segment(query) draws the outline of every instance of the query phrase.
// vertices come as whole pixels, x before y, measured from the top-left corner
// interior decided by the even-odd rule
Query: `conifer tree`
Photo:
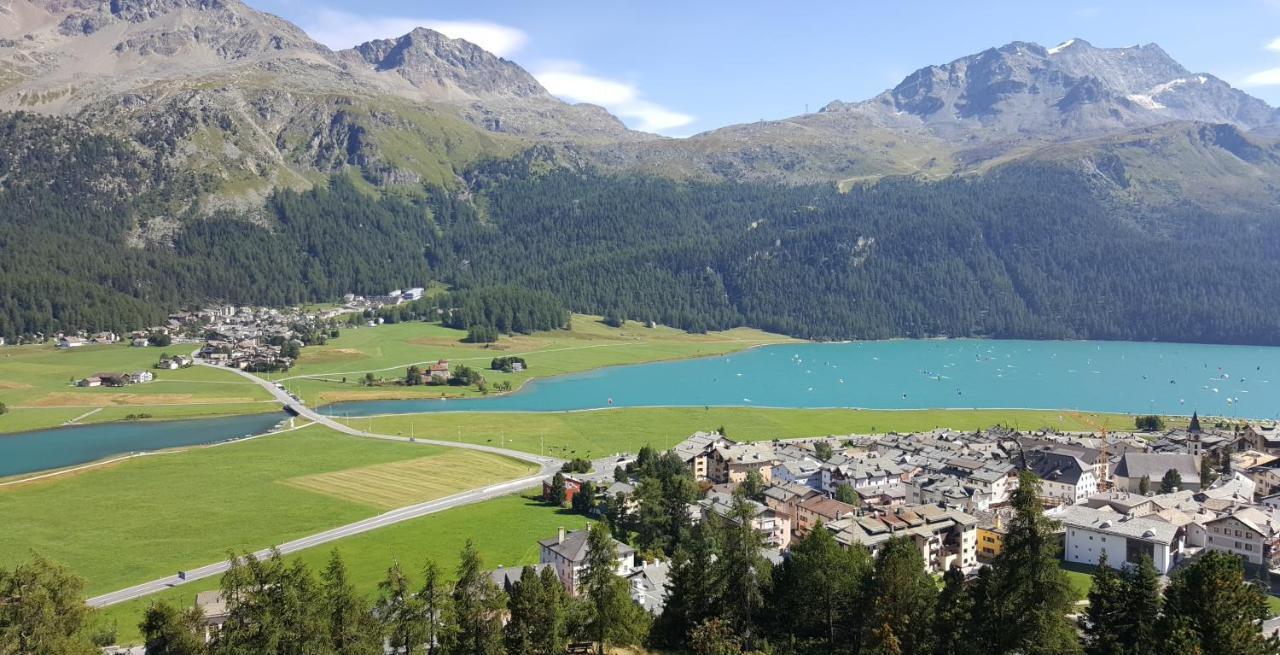
[[[428,655],[434,655],[439,648],[441,628],[449,598],[449,591],[440,571],[434,561],[428,560],[423,569],[423,584],[415,596],[422,613],[423,629],[423,637]]]
[[[203,613],[196,607],[180,609],[164,601],[159,601],[148,608],[138,628],[142,634],[146,653],[150,655],[202,655],[207,652],[204,638]]]
[[[332,553],[329,563],[321,574],[321,609],[328,617],[328,641],[334,652],[346,655],[383,655],[383,638],[382,627],[375,619],[365,597],[357,593],[348,578],[348,572],[336,548]]]
[[[862,642],[862,653],[879,655],[891,653],[906,655],[924,655],[933,653],[933,624],[938,587],[925,570],[920,551],[910,538],[896,537],[884,543],[877,555],[873,573],[865,588],[863,604],[867,613],[865,620],[868,627]]]
[[[1088,598],[1089,604],[1086,612],[1083,626],[1084,638],[1084,651],[1086,655],[1126,655],[1123,638],[1125,616],[1124,606],[1127,601],[1128,591],[1125,581],[1121,574],[1109,565],[1104,551],[1094,575]]]
[[[639,642],[649,628],[642,609],[631,600],[629,587],[624,579],[618,575],[618,557],[616,547],[609,528],[601,523],[596,523],[588,527],[586,561],[581,577],[581,586],[592,611],[588,628],[591,639],[597,644],[598,654],[604,655],[607,644],[631,645]]]
[[[389,566],[385,579],[379,583],[379,597],[377,605],[383,628],[393,652],[411,654],[426,640],[424,615],[417,599],[411,588],[411,582],[398,561]]]
[[[772,579],[769,564],[762,555],[763,539],[753,526],[754,512],[747,500],[736,496],[730,508],[729,515],[722,520],[722,553],[714,568],[719,578],[723,596],[719,604],[719,615],[741,638],[748,649],[754,644],[754,630],[760,610],[763,606],[765,585]]]
[[[1059,549],[1053,522],[1044,515],[1039,496],[1041,480],[1029,471],[1022,471],[1019,485],[1010,498],[1015,514],[1009,524],[1002,551],[994,560],[987,574],[980,574],[975,593],[975,610],[979,617],[976,635],[984,653],[995,655],[1070,655],[1081,651],[1074,624],[1066,617],[1073,609],[1075,594],[1059,564]]]
[[[69,570],[36,554],[30,562],[20,563],[11,570],[0,568],[0,653],[55,653],[62,655],[92,654],[97,652],[84,634],[88,612],[82,597],[83,582]]]
[[[521,578],[514,583],[508,593],[507,605],[509,618],[503,630],[506,655],[532,655],[535,651],[534,643],[537,627],[547,619],[543,614],[547,604],[541,579],[532,566],[525,566],[521,571]]]
[[[1188,566],[1174,572],[1164,594],[1164,611],[1158,630],[1158,638],[1163,642],[1177,643],[1183,652],[1194,652],[1195,647],[1205,655],[1220,653],[1238,655],[1273,655],[1280,651],[1275,640],[1264,638],[1257,624],[1270,616],[1264,592],[1256,585],[1246,582],[1242,560],[1237,556],[1217,551],[1207,551]]]
[[[871,570],[870,557],[862,546],[842,549],[829,530],[819,522],[807,536],[793,543],[788,558],[774,570],[774,580],[766,603],[769,628],[778,643],[794,642],[801,647],[821,644],[826,653],[850,652],[856,647],[860,632],[861,609],[860,596]]]
[[[672,561],[667,586],[667,597],[662,614],[658,618],[654,626],[653,639],[658,645],[672,649],[680,649],[686,645],[693,629],[714,615],[716,605],[722,596],[720,577],[710,573],[720,555],[717,525],[711,521],[702,521],[691,529],[689,537],[677,551]]]
[[[1122,641],[1128,654],[1135,655],[1156,655],[1159,651],[1156,633],[1161,607],[1161,585],[1158,573],[1150,557],[1143,554],[1136,563],[1126,568],[1123,573],[1128,598],[1122,608],[1126,628],[1122,633]]]
[[[465,544],[457,571],[457,580],[454,586],[442,640],[441,652],[447,655],[501,655],[503,648],[502,639],[501,612],[505,607],[505,599],[503,594],[484,572],[480,556],[473,542],[469,539]]]
[[[934,655],[978,655],[971,629],[973,621],[974,602],[966,581],[964,573],[958,567],[952,566],[943,574],[943,587],[938,596],[935,618],[933,622]]]

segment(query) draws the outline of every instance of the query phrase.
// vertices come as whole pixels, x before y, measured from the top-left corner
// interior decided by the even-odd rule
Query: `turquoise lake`
[[[366,401],[331,405],[320,410],[335,416],[474,411],[563,411],[629,407],[681,406],[906,409],[937,408],[1028,408],[1130,413],[1191,414],[1269,418],[1280,416],[1280,348],[1157,343],[952,340],[898,341],[770,346],[713,358],[610,368],[587,373],[533,381],[514,394],[469,400]],[[283,414],[167,422],[117,423],[55,429],[0,437],[0,477],[69,466],[127,453],[218,442],[264,432],[282,420]],[[485,371],[490,383],[502,380],[502,373]]]
[[[714,406],[898,409],[947,408],[1006,408],[1059,409],[1125,413],[1202,414],[1267,418],[1280,414],[1280,348],[1156,343],[957,340],[894,341],[768,346],[722,357],[621,367],[535,381],[514,394],[469,400],[370,401],[334,404],[323,411],[336,416],[463,411],[560,411],[599,409],[611,407]],[[485,371],[490,382],[501,381],[503,374]]]

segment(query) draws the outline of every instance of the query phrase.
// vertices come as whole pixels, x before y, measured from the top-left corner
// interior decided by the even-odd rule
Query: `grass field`
[[[359,386],[367,371],[387,380],[402,378],[408,365],[445,359],[484,370],[495,356],[521,355],[530,366],[528,371],[508,374],[484,371],[489,382],[509,381],[516,389],[532,378],[574,373],[608,366],[716,355],[764,344],[788,342],[789,338],[744,328],[709,334],[691,334],[665,327],[646,328],[632,321],[617,329],[605,326],[595,317],[573,315],[571,329],[505,337],[495,344],[466,344],[461,341],[466,332],[421,322],[342,330],[342,335],[322,346],[305,348],[296,367],[278,378],[312,405],[351,400],[429,397],[478,395],[474,389],[443,387]]]
[[[156,418],[176,418],[253,413],[279,410],[265,390],[227,371],[196,367],[174,371],[159,371],[151,368],[163,352],[179,352],[188,346],[168,348],[133,348],[123,345],[89,346],[63,351],[49,345],[0,348],[0,401],[8,406],[8,413],[0,416],[0,433],[50,428],[81,417],[79,422],[88,423],[118,420],[129,414],[149,414]],[[122,388],[76,388],[73,381],[101,372],[130,372],[149,369],[157,376],[154,382]]]
[[[352,582],[360,592],[373,593],[391,563],[396,560],[413,573],[414,584],[421,580],[420,570],[428,559],[434,560],[451,579],[461,550],[467,538],[474,539],[488,569],[536,563],[539,556],[538,541],[554,536],[559,526],[571,530],[583,527],[586,519],[519,496],[502,498],[417,519],[305,551],[290,557],[302,559],[316,572],[323,568],[335,547],[341,554],[350,570]],[[184,606],[193,603],[196,592],[218,588],[219,580],[212,578],[103,610],[97,620],[118,625],[120,643],[133,643],[139,640],[137,624],[146,608],[155,600],[165,599]]]
[[[0,567],[10,565],[35,551],[67,564],[85,578],[90,596],[224,558],[227,549],[259,549],[381,513],[393,497],[410,504],[484,484],[487,475],[481,472],[495,463],[493,456],[422,445],[353,438],[317,426],[231,445],[140,458],[64,477],[1,489]],[[329,474],[337,481],[356,475],[363,469],[403,461],[415,462],[402,479],[386,473],[367,499],[354,489],[338,490],[337,483],[315,484],[323,493],[297,485],[299,478]],[[421,479],[421,471],[440,470],[446,466],[464,469],[468,475],[451,474],[429,485]],[[504,472],[515,478],[532,468],[499,459]],[[428,460],[446,456],[445,464],[437,466]]]
[[[459,490],[487,485],[532,474],[536,469],[527,463],[501,456],[458,449],[449,449],[442,453],[419,458],[346,469],[291,478],[284,481],[287,485],[344,500],[385,509],[391,509],[446,496]]]
[[[739,408],[623,408],[606,410],[560,413],[479,413],[465,412],[348,419],[347,424],[374,432],[494,445],[567,458],[603,456],[625,451],[633,453],[645,444],[661,449],[669,448],[696,431],[724,428],[730,438],[745,441],[852,434],[921,431],[944,427],[970,431],[998,425],[1015,426],[1025,430],[1053,427],[1058,429],[1086,431],[1107,420],[1112,425],[1132,425],[1132,418],[1120,415],[1078,414],[1028,410],[825,410]]]

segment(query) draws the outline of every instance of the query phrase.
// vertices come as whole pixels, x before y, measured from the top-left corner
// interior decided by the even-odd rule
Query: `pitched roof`
[[[583,529],[565,534],[563,541],[556,537],[539,541],[541,546],[557,554],[571,562],[580,562],[585,560],[589,551],[588,546],[588,532]],[[619,557],[634,554],[634,549],[628,545],[614,539],[614,545]]]
[[[1195,456],[1185,453],[1148,453],[1126,452],[1122,457],[1114,472],[1115,476],[1130,478],[1140,478],[1145,476],[1157,482],[1171,469],[1176,470],[1185,482],[1199,481],[1199,461]]]
[[[1098,532],[1117,535],[1139,540],[1168,545],[1172,544],[1180,528],[1163,520],[1145,517],[1130,518],[1112,511],[1097,509],[1085,506],[1072,505],[1063,507],[1052,512],[1051,516],[1067,526]]]

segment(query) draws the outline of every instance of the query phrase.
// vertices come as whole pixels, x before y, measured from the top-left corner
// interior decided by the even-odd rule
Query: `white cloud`
[[[322,7],[309,18],[302,21],[302,26],[311,37],[335,50],[348,48],[371,40],[400,37],[418,27],[425,27],[439,32],[451,38],[459,38],[471,42],[500,57],[506,57],[520,50],[528,41],[527,35],[521,30],[508,26],[486,21],[448,21],[423,18],[375,16],[365,17]]]
[[[648,132],[662,133],[693,123],[694,117],[665,107],[643,98],[637,87],[629,83],[597,76],[583,72],[581,66],[571,62],[558,62],[547,66],[534,74],[540,83],[552,94],[574,103],[583,102],[602,106],[636,129]]]
[[[1280,36],[1279,38],[1274,39],[1265,46],[1265,49],[1275,52],[1280,52]]]
[[[1246,87],[1253,86],[1273,86],[1280,85],[1280,67],[1276,67],[1256,72],[1249,75],[1242,81],[1241,85]]]

